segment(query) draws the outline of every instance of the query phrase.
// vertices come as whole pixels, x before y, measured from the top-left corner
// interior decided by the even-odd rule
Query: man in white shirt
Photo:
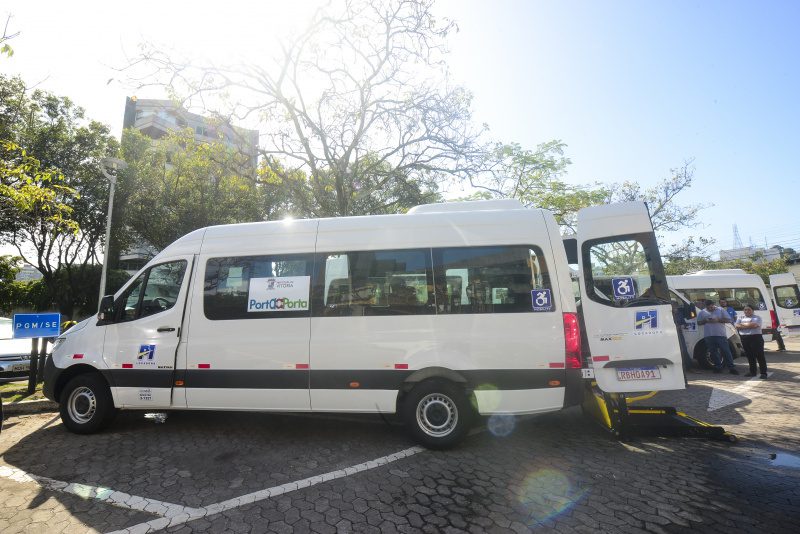
[[[749,362],[750,372],[744,376],[752,377],[756,376],[756,361],[760,370],[760,379],[767,379],[767,367],[764,352],[764,342],[762,334],[762,320],[759,316],[755,314],[752,305],[747,304],[743,309],[744,313],[743,317],[738,317],[735,325],[740,335],[745,352]]]
[[[722,373],[723,363],[720,358],[719,352],[721,352],[724,358],[724,364],[728,368],[730,373],[736,375],[740,374],[735,367],[730,349],[728,345],[725,323],[730,323],[731,319],[727,311],[716,306],[714,302],[710,300],[705,300],[705,309],[699,311],[696,324],[704,326],[704,339],[714,364],[714,373]]]

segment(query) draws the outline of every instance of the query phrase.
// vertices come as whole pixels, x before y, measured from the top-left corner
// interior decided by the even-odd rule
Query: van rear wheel
[[[70,431],[80,434],[88,434],[97,432],[108,426],[116,413],[110,391],[108,386],[101,376],[96,374],[81,374],[71,379],[63,389],[60,399],[60,415],[63,423]]]
[[[445,380],[435,379],[425,381],[417,385],[409,393],[402,404],[402,414],[404,422],[415,440],[432,449],[444,449],[454,446],[464,438],[470,427],[472,413],[464,391]]]

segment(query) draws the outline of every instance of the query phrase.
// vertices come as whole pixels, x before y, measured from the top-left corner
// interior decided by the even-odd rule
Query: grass
[[[42,392],[42,383],[38,384],[34,393],[29,395],[27,390],[28,386],[28,381],[27,379],[22,381],[0,384],[0,395],[4,403],[11,403],[28,400],[37,400],[45,398]]]

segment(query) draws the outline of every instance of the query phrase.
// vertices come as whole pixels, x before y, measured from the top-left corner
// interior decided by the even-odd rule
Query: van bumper
[[[44,370],[44,376],[43,393],[45,397],[54,402],[59,402],[55,395],[55,386],[60,375],[63,370],[55,367],[52,356],[52,354],[49,354],[46,360]]]

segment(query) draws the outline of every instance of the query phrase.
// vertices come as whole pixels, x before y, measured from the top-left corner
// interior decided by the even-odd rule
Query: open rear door
[[[775,306],[779,331],[782,337],[800,337],[800,291],[796,280],[793,274],[789,273],[782,273],[769,275],[770,289]]]
[[[581,305],[596,382],[602,390],[609,393],[683,389],[685,385],[680,348],[664,271],[647,207],[642,201],[584,208],[578,212],[577,250],[580,268]]]

